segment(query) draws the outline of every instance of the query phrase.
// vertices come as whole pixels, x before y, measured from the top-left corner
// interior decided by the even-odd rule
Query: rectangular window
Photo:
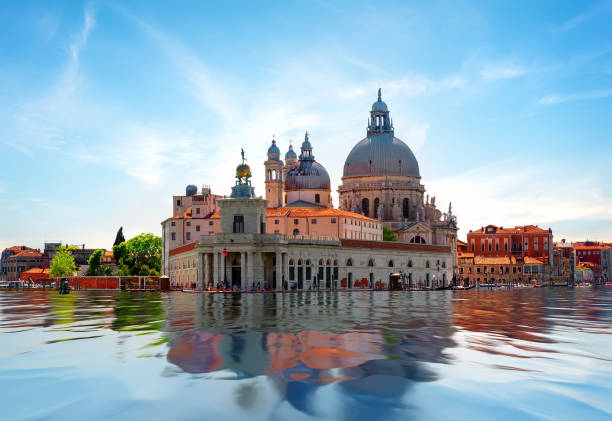
[[[477,273],[480,273],[481,271],[480,267],[477,268]]]
[[[201,208],[197,207],[199,208],[196,208],[196,214],[200,214]]]
[[[315,194],[315,203],[320,203],[320,194]]]
[[[186,233],[186,238],[188,241],[191,240],[191,233],[189,232]]]
[[[189,221],[187,221],[186,224],[186,226],[191,226],[191,222]]]
[[[275,219],[274,222],[275,225],[278,225],[279,224],[279,220],[277,219]]]
[[[336,222],[336,218],[332,218],[331,221],[332,224],[335,224]]]
[[[317,222],[317,220],[313,218],[311,221],[312,224],[316,224]]]
[[[196,227],[196,231],[199,232],[200,230],[200,225],[197,225]]]
[[[172,225],[174,227],[176,224],[175,220],[174,222],[173,220],[171,223],[171,227]]]
[[[244,216],[240,215],[234,215],[233,229],[233,233],[243,233],[244,231]]]
[[[181,201],[179,200],[177,200],[177,204],[176,202],[177,206],[181,206]]]
[[[298,219],[294,219],[294,225],[298,225],[299,224],[299,220]]]
[[[173,232],[171,234],[171,240],[174,241],[176,240],[176,234],[177,233]]]
[[[215,223],[213,221],[209,221],[209,226],[211,226]]]

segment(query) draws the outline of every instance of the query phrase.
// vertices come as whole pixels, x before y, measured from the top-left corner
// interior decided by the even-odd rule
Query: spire
[[[378,91],[378,101],[381,102],[382,102],[381,95],[381,88],[379,88]]]
[[[306,160],[310,161],[315,159],[312,155],[312,146],[310,142],[309,141],[309,134],[307,130],[305,133],[304,141],[302,144],[301,149],[300,160]]]

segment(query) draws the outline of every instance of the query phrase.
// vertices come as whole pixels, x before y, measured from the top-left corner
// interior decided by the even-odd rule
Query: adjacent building
[[[470,230],[467,236],[467,242],[461,244],[461,250],[458,254],[459,276],[465,284],[483,284],[512,285],[530,283],[548,282],[552,281],[553,247],[553,235],[551,229],[543,229],[534,225],[517,226],[510,228],[499,227],[494,225],[489,225],[478,230]]]

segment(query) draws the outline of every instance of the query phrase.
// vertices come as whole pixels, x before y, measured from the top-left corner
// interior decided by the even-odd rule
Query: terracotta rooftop
[[[31,248],[24,246],[13,246],[6,249],[4,250],[7,251],[12,251],[17,252],[25,250],[32,250]]]
[[[474,259],[474,263],[479,265],[483,265],[487,264],[492,265],[505,265],[516,264],[516,260],[513,256],[495,257],[490,257],[476,256]]]
[[[50,268],[32,268],[21,273],[24,274],[34,274],[47,273],[47,275],[50,271]]]
[[[543,233],[541,234],[549,233],[549,230],[541,228],[535,225],[516,226],[510,228],[498,227],[494,225],[488,225],[479,229],[470,231],[470,234],[493,234],[491,233],[487,233],[487,228],[492,227],[496,229],[495,234],[530,234]]]
[[[13,255],[9,256],[9,258],[26,257],[40,257],[44,256],[37,250],[29,249],[28,250],[24,250],[17,253]]]

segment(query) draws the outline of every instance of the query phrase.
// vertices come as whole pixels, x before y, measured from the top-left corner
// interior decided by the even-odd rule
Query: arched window
[[[292,259],[289,260],[289,265],[292,266],[294,265],[294,260]]]
[[[321,266],[323,266],[323,259],[319,259],[318,265]]]
[[[388,265],[390,267],[394,267],[394,263],[393,260],[389,260]]]
[[[293,230],[293,235],[296,236],[300,234],[299,229],[297,229],[297,228]]]
[[[271,178],[271,174],[272,174],[271,170],[268,170],[267,173],[267,177],[269,181]]]
[[[375,198],[374,201],[373,214],[373,218],[377,219],[378,217],[378,210],[380,202],[380,200],[379,198]]]
[[[409,260],[408,263],[408,267],[412,267],[413,265],[413,264],[412,260]]]
[[[369,267],[373,267],[374,266],[374,262],[373,259],[369,259],[368,264]]]
[[[369,209],[369,200],[368,198],[364,198],[362,201],[362,205],[361,208],[363,215],[369,217],[370,214]]]
[[[409,212],[409,199],[404,197],[402,207],[403,210],[402,215],[403,213],[403,218],[408,218],[410,217]]]
[[[352,266],[352,259],[349,258],[346,263],[346,266]]]
[[[329,266],[331,265],[331,261],[329,259],[326,261],[326,265]]]
[[[410,243],[421,244],[426,244],[425,240],[420,236],[418,235],[411,238]]]
[[[336,260],[334,260],[333,263],[334,266],[337,266],[338,265],[338,261]]]
[[[315,203],[320,203],[320,194],[316,193],[318,194],[315,194]]]
[[[425,267],[428,268],[430,268],[430,262],[428,261],[426,261]]]
[[[302,266],[302,261],[300,258],[298,261],[298,265],[301,266]]]
[[[442,268],[446,268],[446,261],[443,261],[442,264]]]

